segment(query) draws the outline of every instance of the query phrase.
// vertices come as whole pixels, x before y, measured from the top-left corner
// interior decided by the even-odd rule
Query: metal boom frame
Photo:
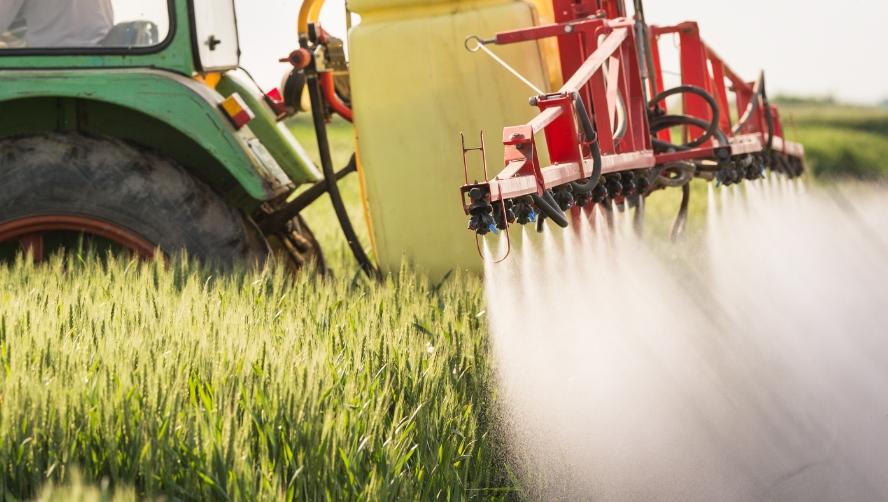
[[[766,167],[797,177],[803,170],[804,147],[785,139],[777,108],[768,103],[763,76],[753,83],[741,78],[702,40],[698,25],[692,21],[670,26],[647,26],[640,11],[634,19],[627,18],[623,0],[553,0],[556,23],[498,33],[488,41],[473,37],[479,44],[504,45],[556,37],[564,85],[556,92],[532,97],[529,102],[541,112],[526,124],[504,128],[502,141],[505,147],[504,169],[490,180],[485,165],[484,182],[470,182],[466,153],[476,149],[463,147],[465,183],[461,190],[464,212],[472,217],[469,228],[481,234],[506,228],[517,219],[521,223],[535,220],[525,216],[540,213],[558,221],[567,221],[555,213],[586,206],[590,202],[618,201],[630,196],[644,196],[662,186],[675,186],[676,172],[689,169],[696,176],[729,184],[760,177]],[[659,44],[660,37],[675,34],[679,37],[682,87],[662,93],[664,81]],[[666,96],[682,95],[682,115],[670,115]],[[535,136],[544,134],[550,165],[542,166]],[[685,143],[672,144],[674,127],[682,127]],[[596,198],[588,194],[590,183],[598,187]],[[735,115],[730,108],[731,93],[736,106]],[[512,207],[523,208],[516,217]],[[633,189],[624,189],[619,180]]]

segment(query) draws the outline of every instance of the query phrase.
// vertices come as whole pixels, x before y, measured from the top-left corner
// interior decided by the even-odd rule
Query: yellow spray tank
[[[468,35],[488,36],[496,32],[539,24],[542,11],[532,2],[510,0],[349,0],[350,9],[361,16],[361,23],[350,31],[351,84],[363,188],[376,258],[383,270],[397,270],[404,256],[436,278],[455,268],[477,269],[480,265],[473,239],[465,235],[466,222],[452,187],[464,183],[458,133],[465,130],[468,146],[478,146],[480,131],[487,132],[487,158],[493,173],[500,169],[503,156],[501,133],[503,123],[522,123],[536,114],[535,108],[515,106],[535,93],[485,55],[469,53],[463,44]],[[501,57],[540,88],[547,89],[558,72],[545,66],[542,53],[548,49],[533,42],[494,49]],[[480,156],[470,156],[470,177],[482,178]]]

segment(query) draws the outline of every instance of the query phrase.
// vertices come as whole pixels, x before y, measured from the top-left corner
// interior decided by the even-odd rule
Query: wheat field
[[[323,278],[307,273],[292,275],[279,266],[218,276],[184,260],[152,263],[81,254],[35,267],[24,258],[0,268],[0,493],[15,499],[60,491],[45,486],[81,476],[87,484],[169,499],[304,500],[406,500],[495,498],[508,492],[500,469],[488,415],[492,381],[485,355],[487,341],[480,280],[459,275],[432,286],[407,269],[377,285],[356,277]]]

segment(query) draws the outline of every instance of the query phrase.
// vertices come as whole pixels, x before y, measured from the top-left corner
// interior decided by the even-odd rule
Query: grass
[[[273,269],[215,277],[184,262],[145,264],[85,256],[79,261],[57,259],[37,268],[24,261],[0,269],[0,493],[15,498],[34,497],[48,481],[61,482],[75,469],[89,482],[134,488],[140,495],[197,500],[411,500],[493,498],[503,493],[489,488],[504,486],[486,416],[490,386],[480,283],[473,277],[459,277],[440,285],[429,285],[408,271],[377,285],[349,279],[330,280]]]
[[[803,143],[806,148],[808,162],[813,174],[819,178],[829,180],[844,178],[875,180],[888,178],[888,108],[862,107],[798,100],[792,100],[780,104],[788,139]]]
[[[49,482],[40,492],[34,500],[38,502],[135,502],[138,498],[135,490],[130,487],[119,486],[112,487],[107,479],[98,486],[85,482],[79,472],[75,471],[68,476],[68,480],[63,483]]]
[[[104,500],[159,497],[188,500],[429,500],[498,499],[511,492],[485,410],[493,408],[481,283],[477,277],[455,277],[433,286],[408,269],[380,284],[367,282],[356,272],[326,196],[306,214],[337,273],[333,279],[306,274],[290,275],[284,270],[241,271],[220,278],[188,262],[144,264],[88,255],[35,268],[25,260],[0,267],[0,493],[9,498]],[[350,128],[339,121],[330,127],[336,165],[344,166],[352,149]],[[363,243],[368,235],[361,216],[356,175],[341,184]],[[290,124],[300,140],[317,156],[310,124],[299,118]]]

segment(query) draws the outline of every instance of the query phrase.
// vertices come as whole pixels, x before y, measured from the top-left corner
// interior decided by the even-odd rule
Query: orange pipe
[[[353,112],[339,97],[335,91],[334,77],[332,72],[325,72],[320,74],[320,82],[326,100],[334,111],[347,121],[353,122]]]
[[[353,122],[353,115],[352,111],[338,96],[335,91],[335,86],[332,72],[324,72],[320,74],[320,83],[326,100],[334,111],[349,122]],[[298,25],[298,30],[300,37],[308,36],[308,27],[310,23],[316,23],[318,19],[325,0],[304,0],[299,12]]]
[[[300,37],[304,36],[308,37],[308,27],[310,23],[316,23],[319,17],[321,9],[324,3],[324,0],[304,0],[300,8],[298,19],[298,33]]]

